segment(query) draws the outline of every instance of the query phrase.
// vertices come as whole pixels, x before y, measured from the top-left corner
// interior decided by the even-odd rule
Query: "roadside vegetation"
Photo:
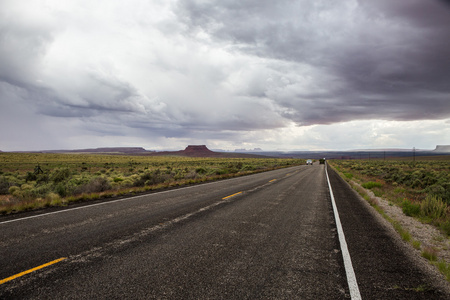
[[[430,223],[440,228],[448,235],[450,235],[450,159],[446,160],[438,160],[416,161],[417,162],[392,160],[385,161],[377,160],[368,161],[360,160],[336,160],[331,163],[335,168],[343,174],[346,179],[358,182],[362,187],[372,190],[375,196],[384,198],[396,205],[400,206],[406,215],[416,217],[425,223]]]
[[[304,160],[292,159],[252,158],[207,158],[169,157],[77,154],[40,154],[18,153],[0,153],[0,213],[4,214],[53,206],[67,205],[71,202],[82,201],[136,194],[161,189],[235,177],[297,165],[304,164]]]
[[[424,245],[419,241],[412,238],[410,233],[401,226],[399,222],[388,216],[379,205],[377,198],[369,195],[364,189],[372,191],[374,195],[388,201],[389,205],[395,205],[401,208],[406,216],[414,217],[422,223],[435,225],[450,239],[450,155],[431,159],[417,161],[395,160],[334,160],[329,163],[347,180],[355,182],[360,186],[353,184],[353,187],[387,220],[392,224],[395,230],[399,233],[403,240],[409,243],[416,249],[421,251],[421,255],[437,267],[450,282],[450,263],[442,259],[438,260],[437,249],[428,245]],[[445,245],[443,250],[447,250]]]

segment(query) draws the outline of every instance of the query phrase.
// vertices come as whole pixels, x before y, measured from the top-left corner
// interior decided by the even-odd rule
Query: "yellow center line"
[[[243,192],[240,192],[233,194],[226,197],[222,198],[222,200],[235,196],[242,193]]]
[[[42,265],[28,270],[17,274],[9,277],[2,280],[0,280],[0,285],[17,278],[35,271],[46,267],[57,263],[61,261],[67,259],[64,257],[47,263]]]
[[[273,179],[268,182],[273,182],[277,180],[278,179]]]

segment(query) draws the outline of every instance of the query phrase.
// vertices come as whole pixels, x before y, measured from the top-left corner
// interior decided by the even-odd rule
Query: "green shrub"
[[[131,187],[135,184],[134,183],[131,179],[127,178],[128,179],[123,179],[125,180],[121,182],[120,185],[120,186],[125,187]]]
[[[33,185],[31,184],[22,184],[21,187],[22,190],[29,190],[33,189]]]
[[[432,219],[437,219],[446,215],[447,209],[447,204],[439,197],[437,197],[433,195],[427,195],[426,199],[421,202],[420,206],[422,214],[429,217],[434,218]]]
[[[224,175],[229,173],[229,170],[227,169],[219,169],[215,171],[215,174],[218,175]]]
[[[67,196],[67,190],[66,185],[62,182],[61,182],[57,184],[55,188],[55,192],[61,197],[63,197]]]
[[[437,266],[440,272],[446,277],[447,281],[449,281],[450,283],[450,264],[446,263],[446,261],[441,259],[440,261],[435,263]]]
[[[39,197],[45,197],[51,190],[51,186],[49,185],[41,185],[34,187],[32,191],[31,191],[33,195],[34,196],[38,198]]]
[[[9,192],[10,184],[7,179],[3,176],[1,176],[0,179],[0,194],[8,194]]]
[[[245,165],[240,169],[243,171],[252,171],[256,169],[256,167],[252,165]]]
[[[60,196],[58,194],[51,192],[44,198],[49,202],[49,204],[52,206],[60,205],[62,201],[61,200]]]
[[[381,188],[382,186],[382,184],[378,182],[368,181],[370,182],[363,183],[362,186],[363,187],[367,189],[371,189],[375,187]]]
[[[405,193],[406,191],[406,189],[402,187],[397,187],[399,188],[395,188],[394,191],[396,193]],[[393,185],[395,186],[394,183]]]
[[[413,240],[412,243],[412,245],[415,249],[420,250],[421,246],[421,242],[417,240]]]
[[[450,204],[450,182],[446,182],[444,177],[439,183],[437,183],[432,185],[426,188],[425,191],[438,197],[442,198],[442,200],[448,204]]]
[[[36,183],[40,184],[43,183],[48,183],[49,179],[49,175],[47,174],[39,174],[36,179]]]
[[[377,188],[373,190],[374,195],[377,197],[382,197],[383,195],[383,191]]]
[[[422,252],[422,256],[430,261],[436,261],[437,259],[437,250],[435,248],[431,247],[425,247],[425,248]]]
[[[59,169],[54,172],[51,176],[51,180],[55,183],[59,183],[69,178],[71,174],[70,175],[70,170],[67,168],[62,168],[64,169]]]
[[[448,220],[444,222],[443,221],[440,225],[440,228],[448,235],[446,236],[450,236],[450,221]]]
[[[193,170],[188,172],[184,175],[185,180],[186,179],[196,179],[198,177],[198,173],[196,171]]]
[[[353,178],[353,174],[351,173],[344,173],[344,175],[347,179],[351,180]]]
[[[439,184],[434,184],[430,186],[426,189],[427,192],[432,194],[439,195],[445,193],[445,188]]]
[[[408,200],[404,200],[402,203],[402,209],[404,214],[408,216],[416,216],[420,215],[421,209],[421,208],[420,204],[416,204],[411,202]]]
[[[76,194],[91,193],[97,193],[106,191],[110,189],[111,189],[111,185],[108,179],[104,177],[97,177],[92,179],[87,183],[83,185],[76,188],[74,193]]]
[[[423,186],[423,184],[421,180],[417,179],[415,179],[411,185],[412,188],[422,188]]]
[[[396,221],[393,221],[393,220],[389,222],[391,222],[394,228],[400,235],[403,241],[410,242],[411,238],[411,234],[401,226],[401,224]]]
[[[206,174],[207,172],[207,170],[205,168],[201,167],[197,168],[196,168],[195,172],[198,174]]]
[[[152,172],[147,172],[143,174],[142,174],[136,179],[135,180],[133,185],[137,187],[142,187],[146,185],[153,185],[165,182],[167,179],[171,177],[171,170],[169,173],[165,172],[161,172],[160,169],[157,169]]]
[[[26,179],[25,177],[26,182],[31,181],[36,181],[37,179],[37,175],[35,173],[31,172],[27,172]]]
[[[17,193],[20,192],[20,187],[16,186],[12,186],[8,189],[8,193],[14,196],[16,196]]]

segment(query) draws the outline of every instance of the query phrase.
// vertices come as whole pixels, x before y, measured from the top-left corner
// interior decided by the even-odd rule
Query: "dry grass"
[[[42,154],[0,153],[0,213],[6,214],[26,210],[40,209],[45,207],[66,205],[71,202],[96,200],[101,198],[118,197],[148,192],[153,190],[169,188],[247,175],[292,166],[303,164],[305,160],[293,159],[253,158],[215,158],[159,157],[111,155],[59,154]],[[43,172],[34,172],[34,167],[39,166]]]

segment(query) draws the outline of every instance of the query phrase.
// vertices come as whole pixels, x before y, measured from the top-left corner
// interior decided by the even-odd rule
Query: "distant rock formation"
[[[210,150],[204,145],[188,145],[184,150],[176,151],[169,151],[155,152],[147,155],[156,156],[173,156],[196,157],[207,157],[228,158],[260,158],[265,156],[253,154],[235,153],[219,152],[215,152]]]
[[[82,152],[101,153],[109,153],[107,152],[116,153],[143,153],[147,152],[144,148],[140,147],[105,147],[103,148],[90,149],[78,150],[73,151],[76,152]]]
[[[185,154],[198,154],[202,156],[205,154],[210,154],[215,153],[206,147],[206,145],[188,145],[182,152]]]
[[[106,154],[127,154],[131,155],[142,154],[146,154],[153,151],[148,151],[141,147],[105,147],[101,148],[84,149],[68,150],[48,150],[40,151],[38,152],[45,153],[85,153]]]
[[[434,151],[434,152],[438,152],[449,153],[450,151],[450,145],[437,145],[435,150]]]

